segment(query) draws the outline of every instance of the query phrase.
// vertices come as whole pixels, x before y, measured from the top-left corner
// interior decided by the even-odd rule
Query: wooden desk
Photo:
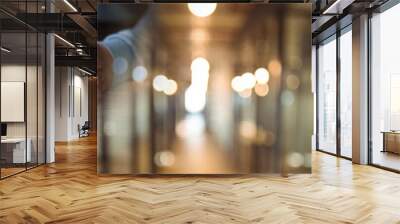
[[[398,154],[400,154],[400,132],[398,131],[386,131],[380,133],[384,134],[383,135],[383,152],[390,152]]]
[[[26,153],[25,150],[25,138],[7,138],[5,139],[1,139],[2,151],[2,159],[6,159],[6,163],[11,163],[18,164],[22,163],[31,162],[31,140],[29,137],[26,142],[28,143],[26,149]]]

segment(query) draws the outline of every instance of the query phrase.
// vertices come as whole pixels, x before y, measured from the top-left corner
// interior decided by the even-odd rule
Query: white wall
[[[1,82],[24,82],[26,85],[26,106],[22,106],[20,113],[26,113],[26,120],[19,122],[7,122],[7,137],[12,138],[19,138],[27,136],[30,140],[32,153],[32,161],[36,162],[36,158],[38,158],[40,163],[44,163],[45,139],[45,127],[44,102],[45,98],[44,93],[45,93],[44,86],[44,74],[42,71],[42,67],[31,66],[27,66],[19,64],[3,64],[1,67]],[[1,111],[13,110],[13,108],[2,106]],[[2,95],[2,98],[7,98],[7,95]],[[12,113],[14,111],[7,111]],[[38,152],[39,156],[36,157]],[[50,162],[53,160],[47,160]]]
[[[88,119],[88,78],[84,76],[79,70],[69,67],[56,67],[56,76],[55,107],[55,130],[55,141],[67,141],[79,138],[78,125],[83,125]]]

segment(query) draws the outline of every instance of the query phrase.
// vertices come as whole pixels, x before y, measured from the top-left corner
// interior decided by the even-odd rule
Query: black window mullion
[[[36,65],[36,166],[40,165],[39,164],[39,32],[36,31],[36,60],[37,58]],[[36,3],[36,13],[39,13],[39,1],[37,0]]]
[[[367,121],[368,142],[368,146],[367,144],[368,150],[368,164],[373,164],[373,160],[372,129],[372,82],[371,84],[372,78],[372,31],[371,27],[372,27],[371,23],[372,17],[372,11],[368,11],[368,20],[367,43],[368,48],[367,59],[367,67],[368,65],[367,76],[368,89],[367,100],[368,105],[367,115],[368,123]]]
[[[315,82],[316,100],[316,121],[315,120],[316,124],[316,149],[319,150],[319,44],[316,45],[315,55],[316,53],[315,58],[316,62],[315,63],[316,67],[315,68],[316,75],[315,76]]]
[[[341,90],[340,86],[341,82],[341,75],[340,50],[340,41],[341,31],[338,29],[336,33],[336,154],[341,157],[341,113],[340,115],[341,110],[340,106],[341,100]]]
[[[2,53],[0,50],[0,112],[2,108],[1,107],[1,85],[2,75],[1,71],[2,65]],[[2,151],[2,144],[0,144],[0,179],[2,179],[2,161],[1,163],[2,159],[1,153]],[[2,27],[2,23],[0,20],[0,47],[2,47],[2,31],[1,33]],[[1,111],[0,114],[0,124],[2,124],[1,119]]]
[[[24,97],[24,110],[25,130],[25,169],[26,171],[28,167],[27,162],[28,157],[27,152],[28,145],[27,138],[27,114],[27,84],[28,78],[27,80],[28,66],[28,27],[26,23],[25,28],[25,85],[24,92],[25,90]],[[27,21],[27,0],[25,2],[25,21]]]

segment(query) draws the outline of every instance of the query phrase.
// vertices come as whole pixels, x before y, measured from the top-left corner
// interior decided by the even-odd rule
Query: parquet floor
[[[201,176],[179,177],[130,177],[124,176],[100,177],[96,175],[96,143],[94,137],[67,144],[57,145],[57,163],[40,167],[7,179],[0,181],[0,223],[370,223],[374,224],[400,223],[400,175],[371,167],[354,165],[348,161],[317,152],[313,153],[313,175],[294,175],[287,178],[276,176],[227,176],[223,177]]]

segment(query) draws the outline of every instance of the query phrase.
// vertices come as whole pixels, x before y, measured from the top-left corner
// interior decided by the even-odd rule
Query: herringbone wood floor
[[[313,175],[295,175],[285,178],[277,176],[203,177],[199,176],[183,177],[128,177],[124,176],[100,177],[96,175],[96,143],[94,137],[86,139],[68,144],[57,145],[57,163],[41,167],[4,180],[0,182],[0,223],[179,223],[374,223],[400,223],[400,175],[371,167],[354,165],[348,161],[320,153],[313,153]]]

